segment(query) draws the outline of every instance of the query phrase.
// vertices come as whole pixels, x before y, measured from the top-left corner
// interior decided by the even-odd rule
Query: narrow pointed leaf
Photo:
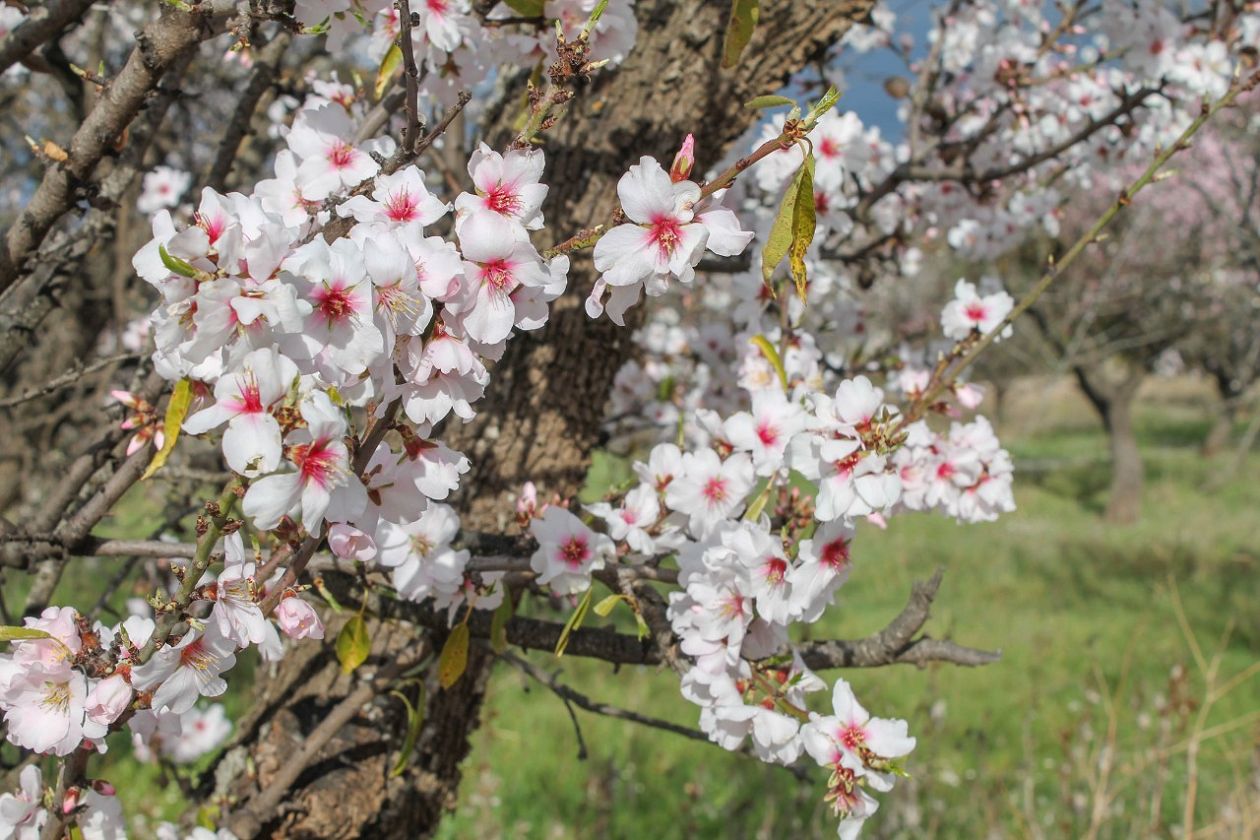
[[[389,49],[382,60],[377,73],[373,91],[375,100],[380,100],[389,84],[403,61],[403,52],[396,42]]]
[[[507,625],[512,617],[514,610],[511,598],[505,593],[502,602],[492,615],[490,638],[491,646],[495,653],[501,653],[508,648],[507,634]]]
[[[0,626],[0,642],[6,642],[52,638],[48,632],[34,628],[10,626]]]
[[[800,172],[795,208],[792,221],[792,239],[788,254],[790,271],[799,297],[804,302],[806,298],[807,277],[804,259],[806,252],[812,242],[816,227],[816,209],[813,183],[814,159],[811,153],[806,157]]]
[[[186,261],[171,255],[167,252],[164,246],[159,245],[159,255],[165,267],[171,272],[184,277],[193,278],[197,277],[197,271],[191,264]]]
[[[557,643],[554,654],[559,657],[563,655],[573,631],[580,628],[591,605],[593,590],[587,589],[582,599],[573,613],[566,622]]]
[[[737,65],[744,49],[751,39],[759,17],[759,0],[733,0],[730,18],[725,36],[722,67],[731,68]]]
[[[746,107],[753,110],[757,110],[787,105],[794,105],[795,101],[785,96],[777,95],[763,95],[755,98],[747,102]]]

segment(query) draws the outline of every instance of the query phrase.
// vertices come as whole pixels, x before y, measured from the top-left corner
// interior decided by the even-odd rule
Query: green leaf
[[[583,39],[589,38],[590,33],[594,31],[598,23],[608,6],[609,0],[599,0],[583,28],[581,35]]]
[[[573,613],[566,622],[556,645],[555,652],[556,657],[562,656],[573,631],[580,628],[591,605],[593,590],[588,588]]]
[[[795,209],[792,220],[792,239],[788,254],[790,271],[799,297],[803,303],[806,299],[807,276],[804,260],[805,254],[813,239],[816,228],[816,209],[813,184],[814,160],[812,153],[806,157],[800,172]]]
[[[159,245],[159,254],[162,262],[167,269],[173,273],[188,278],[195,278],[197,275],[197,270],[189,263],[181,259],[174,257],[168,253],[163,245]]]
[[[382,60],[377,73],[373,89],[374,99],[379,101],[403,61],[403,52],[396,42],[389,49]]]
[[[730,18],[724,42],[722,68],[729,68],[736,66],[743,51],[751,39],[759,17],[759,0],[733,0]]]
[[[344,625],[337,638],[335,645],[336,652],[343,673],[348,674],[352,672],[367,659],[370,648],[370,640],[363,615],[359,614],[354,616]]]
[[[514,609],[510,595],[505,592],[503,600],[492,616],[490,635],[490,644],[495,653],[502,653],[508,648],[507,633],[507,625],[513,615]]]
[[[641,640],[650,637],[650,629],[641,613],[636,610],[635,615],[637,630],[637,637]]]
[[[757,110],[787,105],[794,105],[795,101],[785,96],[777,95],[763,95],[755,98],[747,102],[745,107],[750,109]]]
[[[178,440],[182,425],[191,405],[192,397],[191,380],[184,378],[177,383],[169,400],[165,414],[163,434],[164,438],[162,447],[155,455],[142,475],[140,480],[145,480],[150,477],[166,463]]]
[[[0,642],[6,642],[52,638],[48,632],[34,628],[10,626],[0,626]]]
[[[424,719],[424,691],[421,685],[416,705],[413,705],[401,691],[390,692],[402,701],[407,710],[408,720],[408,727],[397,759],[390,773],[391,777],[400,776],[405,770],[408,762],[417,742]]]
[[[504,0],[505,4],[521,17],[540,17],[544,14],[545,0]]]
[[[785,367],[777,350],[774,346],[764,335],[758,334],[750,339],[750,343],[756,346],[771,365],[779,379],[781,386],[786,391],[788,386],[788,382]]]
[[[775,485],[773,480],[766,480],[763,488],[758,494],[751,505],[747,509],[743,518],[746,521],[754,522],[760,517],[766,506],[771,496],[772,491]]]
[[[439,657],[438,668],[439,683],[443,689],[448,689],[455,684],[466,670],[470,637],[470,632],[467,624],[460,624],[452,629],[444,644]]]
[[[807,115],[805,120],[807,129],[812,129],[818,120],[835,106],[840,98],[840,94],[834,86],[830,86],[819,101],[810,111]]]
[[[603,599],[592,608],[596,614],[602,617],[607,617],[620,601],[626,600],[624,595],[619,594],[611,594]]]

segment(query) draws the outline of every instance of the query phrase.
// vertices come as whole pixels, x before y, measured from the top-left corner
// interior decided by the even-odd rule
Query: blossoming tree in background
[[[942,576],[919,584],[885,629],[863,640],[801,641],[861,565],[862,544],[904,514],[986,522],[1014,509],[1012,465],[965,376],[975,357],[1000,340],[1208,121],[1255,85],[1256,9],[1237,1],[1184,17],[1158,3],[944,4],[922,45],[871,2],[612,3],[575,0],[186,4],[108,8],[57,0],[6,22],[0,53],[7,97],[24,101],[24,165],[7,174],[13,203],[0,257],[1,359],[19,384],[6,403],[48,447],[74,452],[53,474],[25,464],[0,525],[8,602],[0,688],[7,738],[23,752],[0,827],[19,837],[122,836],[127,820],[95,756],[107,746],[184,761],[219,750],[187,790],[189,818],[167,836],[417,836],[431,833],[451,805],[491,667],[501,661],[540,674],[510,647],[671,668],[708,739],[775,765],[813,764],[841,837],[854,837],[913,759],[913,723],[872,715],[832,669],[937,662],[982,666],[996,655],[921,634]],[[872,284],[911,283],[924,259],[994,260],[1035,230],[1055,231],[1064,208],[1085,192],[1111,199],[1018,302],[993,277],[961,277],[920,340],[892,342],[862,300]],[[838,105],[838,60],[868,49],[892,49],[914,81],[896,80],[905,137],[892,140]],[[585,508],[572,499],[595,449],[616,445],[635,452],[634,479]],[[98,529],[136,484],[169,486],[158,527],[106,538]],[[72,371],[47,372],[39,326],[65,316],[94,360]],[[101,370],[118,390],[115,406],[54,411],[48,405]],[[61,598],[89,557],[117,559],[80,607]],[[253,698],[226,745],[220,699],[231,686]],[[139,580],[147,594],[118,615],[115,590]],[[594,625],[617,612],[633,619],[637,635]],[[45,114],[30,99],[64,95],[67,108]],[[262,659],[251,680],[238,678],[244,650]]]

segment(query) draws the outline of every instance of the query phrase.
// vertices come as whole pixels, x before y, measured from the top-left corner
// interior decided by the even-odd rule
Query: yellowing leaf
[[[733,0],[730,18],[724,42],[722,68],[731,68],[736,66],[743,51],[751,39],[759,17],[759,0]]]
[[[566,622],[558,640],[554,653],[558,657],[563,655],[573,631],[580,628],[591,605],[593,590],[588,588],[574,612]]]
[[[805,119],[807,129],[812,128],[820,118],[834,107],[839,100],[840,96],[838,91],[834,86],[830,86],[816,105],[810,110]]]
[[[790,271],[799,297],[803,303],[806,298],[807,279],[804,258],[816,230],[816,209],[813,183],[814,159],[811,153],[806,157],[800,172],[795,205],[792,222],[792,239],[788,254]]]
[[[466,670],[470,637],[470,632],[467,624],[460,624],[452,629],[445,642],[439,656],[438,669],[439,683],[443,689],[448,689],[455,684]]]
[[[785,368],[777,349],[764,335],[758,334],[750,339],[750,343],[756,346],[771,365],[777,375],[782,387],[787,390],[788,382]]]
[[[146,480],[165,464],[177,442],[183,422],[188,413],[192,399],[191,381],[185,378],[177,383],[169,400],[164,420],[163,434],[164,438],[162,447],[154,456],[140,479]]]
[[[595,613],[602,617],[607,617],[621,600],[625,600],[625,596],[618,594],[613,594],[604,598],[597,604],[593,608]]]
[[[50,634],[45,631],[33,628],[10,626],[0,626],[0,642],[7,642],[40,639],[51,638]]]
[[[514,609],[510,595],[505,592],[503,600],[492,616],[490,635],[490,644],[495,653],[501,653],[506,650],[508,645],[507,634],[507,625],[513,615]]]
[[[395,74],[402,63],[404,55],[401,49],[396,42],[390,48],[383,58],[378,70],[373,91],[375,100],[380,100]]]
[[[343,673],[349,674],[366,661],[370,650],[370,641],[366,624],[362,615],[355,615],[344,625],[337,638],[335,645],[336,652]]]
[[[792,252],[791,268],[798,292],[803,295],[804,285],[804,253],[812,240],[816,223],[813,187],[814,160],[811,152],[805,159],[784,195],[762,253],[762,271],[765,282],[769,285],[773,272],[786,255]]]

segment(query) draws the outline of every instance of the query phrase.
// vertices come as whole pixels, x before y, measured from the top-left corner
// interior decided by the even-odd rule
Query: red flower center
[[[355,152],[354,148],[347,142],[339,140],[335,142],[328,154],[328,161],[335,169],[343,169],[349,167],[352,163],[354,158]]]
[[[338,282],[337,285],[325,285],[316,289],[313,295],[316,308],[330,323],[342,321],[352,316],[356,311],[355,301],[350,289]]]
[[[571,569],[579,569],[589,558],[591,553],[585,538],[578,535],[573,535],[560,545],[559,554],[561,561]]]
[[[838,538],[824,545],[821,552],[820,562],[824,565],[838,571],[846,567],[850,559],[850,550],[848,541],[843,538]]]
[[[975,302],[967,305],[965,309],[966,318],[974,322],[980,322],[984,320],[986,316],[986,310],[982,303]]]
[[[710,504],[717,504],[726,500],[728,496],[727,481],[723,478],[719,476],[708,479],[702,490],[703,496],[708,500]]]
[[[482,264],[481,275],[482,281],[490,286],[494,291],[510,291],[514,284],[513,265],[504,259],[496,259]]]
[[[494,212],[504,215],[518,215],[522,208],[522,202],[516,190],[511,186],[498,182],[488,192],[485,198],[486,207]]]
[[[303,483],[313,483],[320,487],[326,487],[337,470],[339,458],[338,453],[332,446],[330,440],[320,440],[309,444],[299,444],[294,446],[290,454],[293,461],[298,467]]]
[[[650,243],[654,245],[662,252],[667,255],[672,255],[677,248],[681,238],[681,224],[671,216],[658,216],[652,220],[650,231]]]

